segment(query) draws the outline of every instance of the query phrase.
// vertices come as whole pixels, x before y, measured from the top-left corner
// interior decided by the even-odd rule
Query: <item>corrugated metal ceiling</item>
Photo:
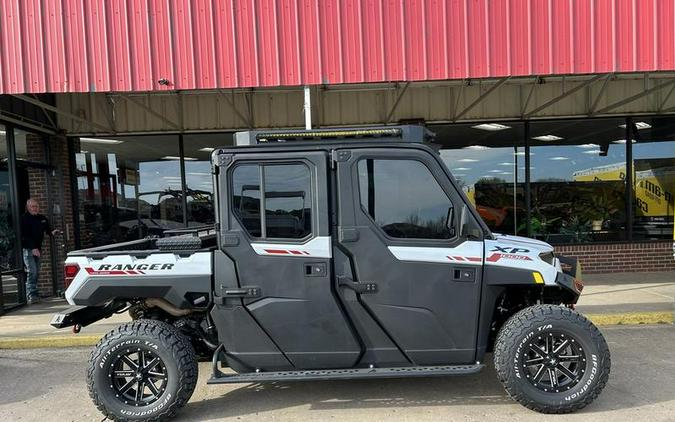
[[[85,92],[177,90],[481,78],[508,76],[675,70],[675,0],[249,0],[0,0],[0,94],[31,92]]]

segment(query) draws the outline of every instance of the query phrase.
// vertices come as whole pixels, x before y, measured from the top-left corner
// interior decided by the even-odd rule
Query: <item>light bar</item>
[[[331,131],[311,131],[289,132],[264,132],[256,134],[256,140],[265,141],[269,138],[274,139],[316,138],[326,138],[349,137],[374,136],[401,136],[401,130],[397,128],[393,128],[391,129],[361,129],[353,130]]]

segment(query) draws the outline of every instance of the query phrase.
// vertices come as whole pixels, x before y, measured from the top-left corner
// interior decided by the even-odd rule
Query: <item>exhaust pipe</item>
[[[160,298],[149,298],[144,301],[145,305],[149,308],[158,307],[173,316],[178,317],[184,316],[193,312],[189,309],[181,309],[172,304],[164,299]]]

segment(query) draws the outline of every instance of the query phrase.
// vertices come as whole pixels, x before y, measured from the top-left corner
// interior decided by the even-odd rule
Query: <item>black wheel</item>
[[[92,352],[87,377],[89,393],[96,406],[108,418],[117,421],[157,421],[172,417],[178,409],[188,401],[196,385],[198,368],[193,346],[174,326],[164,322],[152,320],[138,320],[123,325],[105,335]]]
[[[598,329],[582,315],[568,308],[552,305],[536,305],[525,309],[512,316],[503,326],[498,335],[494,350],[494,363],[497,374],[509,395],[523,405],[533,410],[544,413],[567,413],[576,411],[588,405],[598,396],[606,384],[610,371],[610,354],[606,341]]]

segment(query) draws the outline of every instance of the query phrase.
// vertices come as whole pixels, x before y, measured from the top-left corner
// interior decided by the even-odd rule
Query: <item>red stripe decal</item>
[[[448,260],[452,260],[451,261],[454,259],[450,256],[447,256]]]
[[[474,262],[478,262],[482,261],[482,258],[478,257],[468,257],[465,259],[469,259],[467,260]]]
[[[302,255],[303,253],[304,252],[293,250],[290,251],[290,252],[295,255]]]
[[[309,252],[305,251],[302,252],[306,255],[311,255]]]
[[[85,267],[85,269],[89,275],[126,275],[125,271],[115,270],[111,270],[97,271],[90,267]]]
[[[464,261],[465,259],[464,257],[458,256],[453,256],[454,259],[460,261]]]
[[[495,253],[493,254],[487,258],[486,259],[487,262],[496,262],[500,260],[501,256],[501,254],[499,253]]]
[[[272,254],[288,254],[289,252],[285,250],[269,249],[265,249],[265,252]]]

